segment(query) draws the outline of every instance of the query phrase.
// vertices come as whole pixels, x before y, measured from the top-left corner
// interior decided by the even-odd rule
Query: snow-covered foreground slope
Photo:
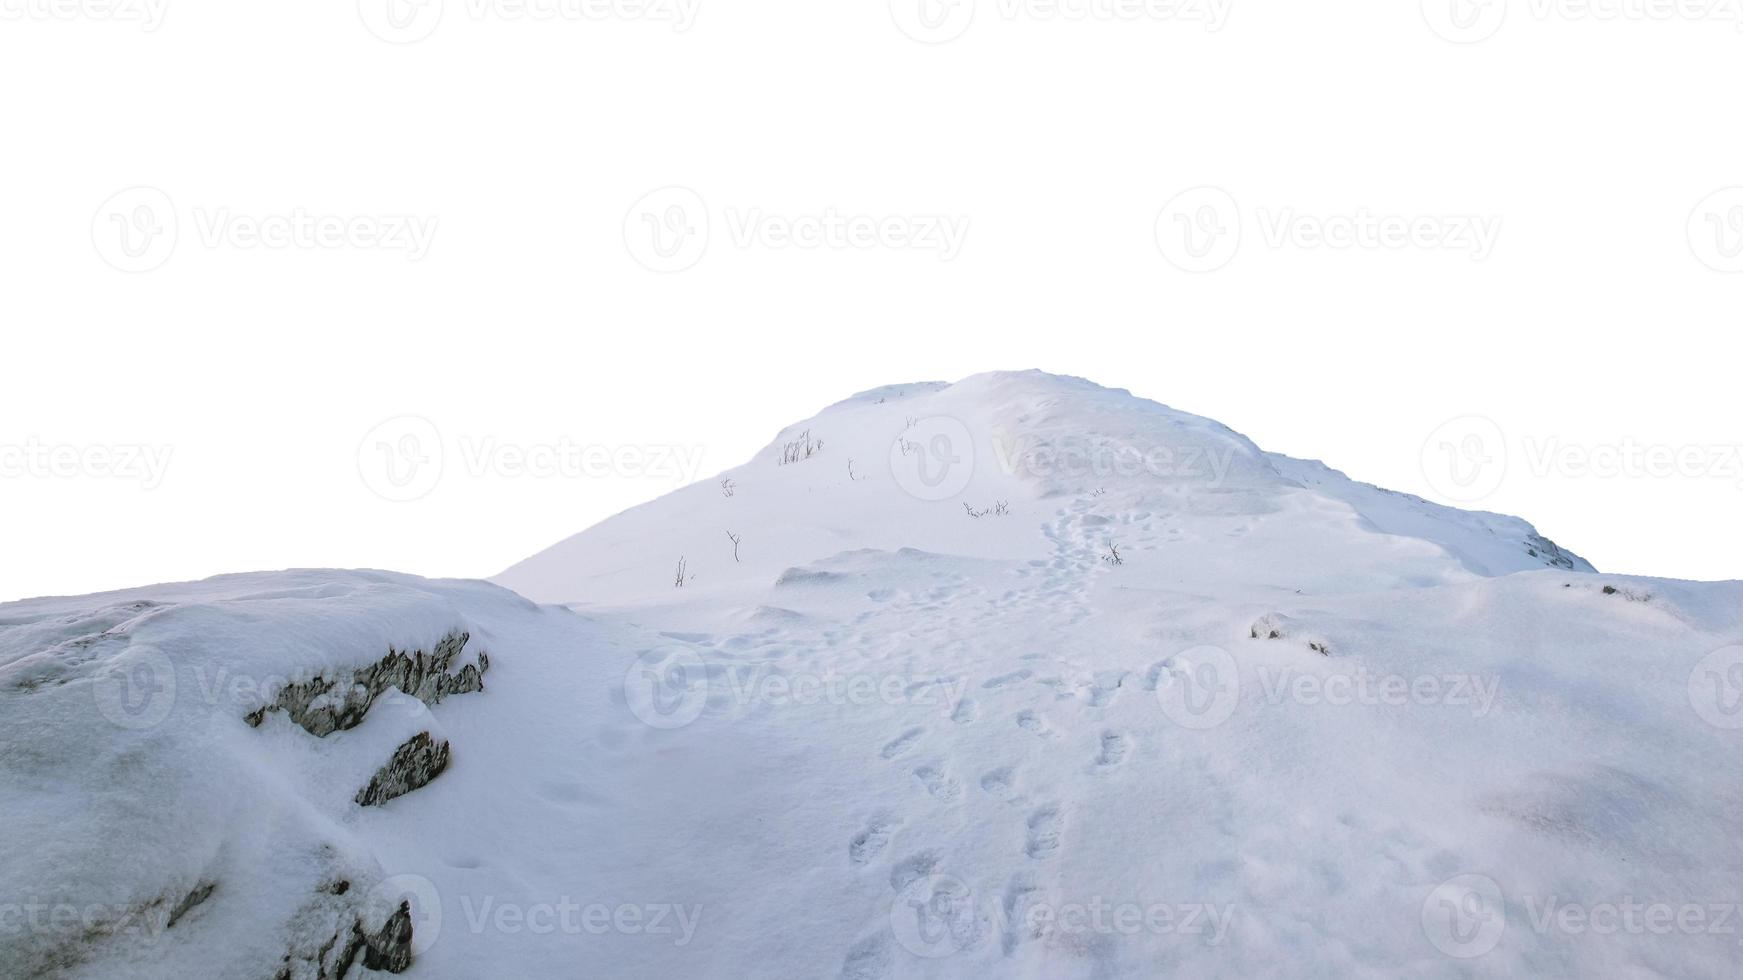
[[[0,607],[0,977],[326,976],[398,969],[413,977],[1060,977],[1735,976],[1743,966],[1743,846],[1735,832],[1743,766],[1743,586],[1600,576],[1514,519],[1456,512],[1354,483],[1319,465],[1268,455],[1223,427],[1080,382],[1029,374],[872,391],[796,427],[751,464],[607,521],[502,577],[542,607],[497,586],[358,572],[271,573]]]

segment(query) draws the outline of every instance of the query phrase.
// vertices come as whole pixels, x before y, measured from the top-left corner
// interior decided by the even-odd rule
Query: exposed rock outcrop
[[[435,741],[428,731],[418,733],[398,748],[388,763],[379,770],[366,786],[357,793],[354,802],[364,806],[378,805],[426,785],[447,768],[450,760],[450,747],[447,741]]]
[[[1546,565],[1571,570],[1585,569],[1591,571],[1591,566],[1578,556],[1564,550],[1553,541],[1541,535],[1534,534],[1527,537],[1526,541],[1528,554],[1543,561]]]
[[[413,960],[412,941],[414,931],[410,905],[404,900],[377,930],[371,931],[365,927],[361,912],[351,905],[323,897],[304,908],[292,925],[297,934],[324,937],[312,944],[295,946],[284,955],[274,980],[343,980],[360,960],[367,969],[397,974],[405,971]]]
[[[397,689],[432,706],[450,695],[483,691],[483,675],[489,667],[488,655],[480,650],[476,664],[466,664],[457,672],[449,673],[471,636],[466,631],[453,631],[442,638],[428,655],[420,649],[409,653],[392,649],[382,660],[354,671],[349,678],[318,676],[307,681],[287,685],[279,691],[276,700],[245,716],[247,723],[258,728],[269,712],[283,711],[302,728],[319,737],[359,725],[377,698],[390,689]]]

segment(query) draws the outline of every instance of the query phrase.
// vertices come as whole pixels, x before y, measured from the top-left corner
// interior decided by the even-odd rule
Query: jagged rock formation
[[[403,901],[378,929],[370,932],[364,925],[362,913],[348,902],[340,902],[324,896],[304,908],[292,923],[294,935],[323,937],[316,945],[295,947],[284,955],[274,980],[343,980],[359,962],[367,969],[398,974],[411,966],[413,926],[409,903]],[[326,896],[342,896],[349,888],[349,881],[339,881]]]
[[[1529,534],[1526,539],[1528,556],[1541,559],[1548,566],[1572,570],[1584,568],[1589,570],[1590,566],[1582,559],[1563,549],[1552,540],[1540,534]]]
[[[285,711],[294,722],[318,738],[357,726],[380,695],[393,687],[432,706],[450,695],[483,691],[482,677],[489,667],[488,655],[480,650],[476,664],[466,664],[456,674],[449,671],[471,637],[466,631],[454,631],[441,638],[430,655],[420,649],[409,653],[392,649],[381,661],[356,670],[346,684],[338,678],[316,677],[308,681],[288,685],[279,691],[277,700],[247,715],[245,721],[257,728],[271,711]]]
[[[447,768],[450,758],[450,744],[446,741],[435,741],[427,731],[419,733],[400,746],[389,761],[354,798],[359,805],[366,806],[378,805],[426,785]]]

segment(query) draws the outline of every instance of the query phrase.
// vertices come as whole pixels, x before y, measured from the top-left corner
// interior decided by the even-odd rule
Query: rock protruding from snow
[[[247,715],[246,722],[257,728],[269,712],[283,711],[303,729],[319,737],[357,726],[380,695],[395,688],[431,707],[452,694],[482,692],[483,676],[489,665],[488,655],[480,650],[476,664],[464,664],[457,673],[449,672],[471,637],[469,633],[454,630],[443,637],[429,655],[420,649],[409,653],[391,649],[382,660],[359,669],[346,679],[317,676],[307,681],[284,685],[274,701]]]
[[[0,804],[8,826],[0,841],[0,904],[28,910],[23,920],[0,913],[0,976],[170,980],[193,976],[355,978],[361,969],[402,970],[412,957],[412,926],[428,940],[427,874],[405,876],[403,846],[459,819],[416,799],[360,812],[358,796],[377,803],[425,784],[481,736],[468,718],[462,736],[444,731],[435,715],[476,716],[480,696],[429,708],[454,694],[481,691],[489,660],[477,647],[500,642],[517,652],[542,647],[523,638],[549,621],[546,613],[506,590],[479,582],[433,581],[385,572],[300,570],[224,577],[93,596],[33,599],[0,607]],[[483,751],[480,768],[501,765],[502,753]],[[409,898],[414,916],[397,910]]]
[[[1292,638],[1305,643],[1308,649],[1322,656],[1331,657],[1331,644],[1326,638],[1316,633],[1303,632],[1293,620],[1279,613],[1266,613],[1253,622],[1249,630],[1250,638],[1256,639],[1275,640]]]
[[[446,769],[450,760],[450,744],[446,741],[434,740],[428,731],[420,732],[398,748],[393,756],[357,794],[355,800],[360,806],[378,805],[427,785]]]
[[[406,971],[413,962],[414,925],[410,905],[403,899],[378,928],[365,925],[366,909],[360,908],[349,881],[341,880],[322,892],[301,909],[291,923],[292,947],[284,953],[273,980],[345,980],[359,964],[366,969],[396,974]]]

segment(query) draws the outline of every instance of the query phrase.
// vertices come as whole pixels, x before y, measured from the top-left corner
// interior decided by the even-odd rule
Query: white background
[[[1743,221],[1742,170],[1737,98],[1742,33],[1734,10],[1632,0],[1633,5],[1233,2],[1187,7],[919,0],[602,5],[433,0],[392,22],[385,0],[297,4],[171,0],[0,0],[0,114],[7,138],[0,243],[5,280],[0,438],[0,599],[288,566],[374,566],[434,575],[486,576],[578,529],[675,486],[674,475],[644,472],[660,446],[703,450],[702,474],[740,463],[783,426],[859,389],[1029,366],[1086,377],[1226,422],[1266,448],[1315,458],[1384,486],[1522,515],[1605,570],[1694,578],[1741,577],[1738,374]],[[780,223],[835,213],[921,229],[932,215],[969,223],[958,255],[916,245],[779,247]],[[1272,236],[1281,215],[1302,235],[1360,214],[1444,221],[1433,246],[1325,248]],[[564,445],[630,451],[600,476],[536,476],[468,458],[480,447]],[[443,467],[407,485],[420,500],[383,481],[376,445],[403,446],[405,414],[433,424]],[[1682,474],[1545,455],[1544,446],[1705,454]],[[322,243],[256,244],[247,231],[301,214],[351,222]],[[367,222],[399,215],[437,223],[422,255],[370,237]],[[172,453],[157,486],[90,451],[133,445]],[[1459,215],[1502,222],[1486,258],[1458,243]],[[691,236],[662,258],[650,232],[673,208]],[[1225,231],[1202,261],[1185,252],[1182,220]],[[1447,467],[1445,453],[1492,461],[1479,480]]]

